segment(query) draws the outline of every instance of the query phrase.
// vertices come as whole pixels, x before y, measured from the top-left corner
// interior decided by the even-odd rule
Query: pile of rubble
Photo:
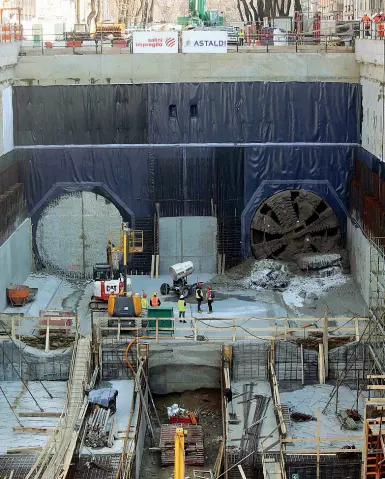
[[[341,253],[329,254],[313,253],[315,254],[301,254],[293,258],[293,262],[285,262],[271,259],[259,260],[248,260],[232,269],[223,276],[217,276],[212,280],[213,284],[233,290],[240,289],[250,289],[258,291],[265,290],[272,290],[284,292],[293,290],[301,299],[315,300],[319,298],[317,293],[337,284],[345,283],[346,262]]]
[[[328,278],[342,273],[341,254],[304,254],[294,257],[295,262],[289,263],[273,260],[265,260],[255,261],[254,266],[249,276],[245,278],[243,283],[244,287],[257,290],[261,288],[273,290],[284,291],[289,287],[292,282],[299,278]],[[308,299],[318,299],[316,297]],[[304,290],[305,295],[306,297],[306,290]]]

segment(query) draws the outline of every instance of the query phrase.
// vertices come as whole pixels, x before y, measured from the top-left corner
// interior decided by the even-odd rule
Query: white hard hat
[[[181,294],[180,299],[183,299],[185,297],[182,295]]]
[[[383,15],[383,11],[382,12],[381,10],[380,15]]]

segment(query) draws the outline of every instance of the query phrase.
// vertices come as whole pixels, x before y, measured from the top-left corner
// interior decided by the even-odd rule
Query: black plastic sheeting
[[[253,216],[260,203],[273,194],[286,189],[304,189],[315,192],[327,201],[337,214],[343,231],[348,207],[349,180],[356,148],[347,146],[309,147],[276,146],[272,147],[196,148],[173,148],[93,149],[81,148],[18,150],[21,172],[26,188],[28,206],[33,225],[37,225],[38,219],[42,211],[49,202],[66,192],[81,190],[93,191],[106,197],[116,205],[124,219],[135,225],[135,217],[152,217],[155,212],[155,204],[159,203],[160,216],[198,215],[224,217],[242,217],[242,237],[239,251],[245,256],[250,256],[250,224]]]
[[[28,145],[101,144],[106,143],[138,144],[147,142],[147,85],[90,85],[88,86],[73,86],[13,87],[14,134],[15,146]]]
[[[359,84],[310,82],[306,83],[296,82],[236,82],[175,83],[136,85],[109,85],[33,86],[13,88],[14,122],[14,146],[41,145],[142,144],[272,142],[315,142],[360,143],[361,88]]]

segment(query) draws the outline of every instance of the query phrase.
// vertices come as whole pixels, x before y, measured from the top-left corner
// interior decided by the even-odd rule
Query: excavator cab
[[[113,279],[113,274],[112,267],[108,264],[96,264],[93,268],[93,277],[94,281],[105,281]]]

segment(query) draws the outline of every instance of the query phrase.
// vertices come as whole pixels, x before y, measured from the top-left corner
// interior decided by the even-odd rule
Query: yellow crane
[[[174,454],[175,454],[174,459],[174,479],[185,479],[185,457],[184,442],[184,438],[185,432],[183,428],[176,428]]]

